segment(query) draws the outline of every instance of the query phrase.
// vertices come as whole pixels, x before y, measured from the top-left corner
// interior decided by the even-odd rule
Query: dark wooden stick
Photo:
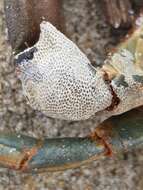
[[[9,39],[13,49],[16,52],[21,51],[28,47],[33,45],[38,40],[40,31],[40,26],[39,26],[43,19],[44,20],[49,21],[59,29],[63,31],[63,26],[62,5],[62,0],[39,0],[41,1],[33,0],[5,0],[5,7],[6,19],[8,30]]]

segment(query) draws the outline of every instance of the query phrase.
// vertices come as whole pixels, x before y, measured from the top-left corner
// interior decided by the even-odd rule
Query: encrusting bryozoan
[[[59,31],[51,24],[47,22],[43,22],[41,25],[41,33],[40,38],[37,44],[33,47],[27,50],[23,53],[17,56],[18,67],[20,72],[20,78],[22,82],[25,95],[28,97],[29,102],[32,107],[46,113],[46,115],[53,117],[70,120],[80,120],[89,118],[97,112],[106,109],[111,103],[112,98],[110,90],[108,86],[105,82],[103,78],[104,73],[99,70],[96,71],[92,66],[86,56],[79,50],[77,46]],[[28,57],[29,53],[32,57]]]
[[[141,80],[143,73],[141,69],[136,69],[135,62],[134,53],[125,47],[119,49],[112,55],[107,58],[103,67],[101,68],[94,68],[86,56],[81,52],[77,46],[51,24],[48,22],[43,21],[40,26],[41,30],[40,39],[33,47],[27,49],[16,56],[16,59],[18,75],[22,82],[24,93],[28,100],[30,105],[35,109],[41,111],[48,116],[68,120],[84,120],[93,116],[104,119],[112,115],[116,115],[140,105],[143,100],[143,90],[138,91],[143,87],[143,80]],[[117,65],[118,62],[120,65],[120,69]],[[133,100],[134,104],[130,102]]]

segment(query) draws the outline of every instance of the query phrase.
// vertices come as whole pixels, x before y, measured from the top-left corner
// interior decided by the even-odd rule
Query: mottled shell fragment
[[[138,81],[135,79],[142,78],[143,76],[143,71],[139,68],[136,67],[136,62],[134,56],[130,51],[126,49],[123,49],[113,54],[110,60],[110,64],[108,61],[108,63],[111,67],[111,64],[116,71],[116,76],[112,78],[111,85],[113,89],[113,90],[120,100],[120,102],[115,109],[114,109],[112,114],[115,115],[120,114],[139,106],[143,105],[143,82],[138,80]]]

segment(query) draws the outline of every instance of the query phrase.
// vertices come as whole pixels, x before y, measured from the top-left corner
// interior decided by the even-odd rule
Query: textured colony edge
[[[119,50],[108,58],[105,62],[105,65],[101,68],[94,68],[84,53],[81,52],[77,46],[51,24],[45,21],[40,24],[41,32],[39,40],[32,48],[29,48],[16,56],[17,68],[17,72],[19,77],[22,82],[24,93],[27,98],[30,105],[35,109],[41,111],[48,116],[68,120],[84,120],[94,116],[101,120],[103,120],[113,115],[119,114],[139,105],[143,99],[143,91],[138,92],[138,89],[142,87],[142,81],[138,81],[138,77],[132,77],[134,76],[138,76],[138,70],[136,70],[134,63],[134,57],[132,53],[126,49]],[[109,71],[115,71],[116,75],[111,78]],[[139,72],[142,77],[143,74],[141,69]]]

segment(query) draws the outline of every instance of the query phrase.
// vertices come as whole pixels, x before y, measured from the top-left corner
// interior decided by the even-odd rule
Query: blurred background
[[[93,162],[89,165],[76,169],[63,172],[51,173],[47,173],[35,175],[23,174],[5,169],[0,169],[0,190],[81,190],[143,190],[143,150],[137,149],[121,155],[120,158],[109,158]],[[49,118],[36,111],[33,111],[26,103],[26,101],[22,93],[21,85],[15,74],[14,66],[11,60],[11,49],[7,40],[4,12],[3,7],[3,0],[1,0],[0,3],[0,130],[15,131],[30,135],[36,137],[49,136],[47,137],[64,136],[84,136],[94,129],[98,122],[93,119],[82,122],[70,122],[57,120]],[[107,50],[114,46],[119,39],[118,39],[117,35],[113,35],[113,33],[105,20],[104,12],[99,5],[98,0],[85,0],[87,1],[79,0],[64,0],[64,9],[68,36],[83,50],[94,65],[102,65],[106,55]]]

